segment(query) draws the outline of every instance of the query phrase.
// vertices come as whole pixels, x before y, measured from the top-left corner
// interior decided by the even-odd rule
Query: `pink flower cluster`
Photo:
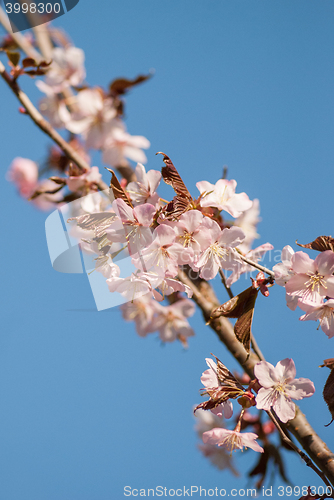
[[[213,427],[203,433],[203,442],[212,445],[216,444],[224,447],[230,451],[247,447],[259,452],[264,451],[255,440],[259,437],[254,433],[244,433],[240,432],[245,409],[252,405],[250,402],[254,397],[256,409],[269,411],[273,409],[284,424],[295,417],[295,406],[292,399],[297,400],[312,396],[315,391],[314,384],[308,379],[302,378],[296,379],[296,370],[293,360],[287,358],[277,363],[276,367],[266,361],[261,361],[254,366],[254,373],[257,380],[250,384],[247,390],[242,390],[240,385],[220,362],[216,363],[211,359],[206,359],[209,369],[202,374],[201,381],[206,390],[204,394],[210,395],[210,400],[204,406],[208,409],[217,417],[229,419],[233,414],[233,409],[231,398],[238,398],[238,402],[244,407],[238,420],[237,427],[233,430],[225,429],[222,423],[218,426]],[[252,395],[255,387],[257,391],[257,396]]]
[[[285,287],[287,303],[288,307],[293,310],[298,306],[306,313],[299,318],[303,321],[310,320],[319,320],[319,325],[329,338],[334,337],[334,252],[330,250],[323,251],[313,260],[303,251],[294,252],[290,246],[285,246],[282,251],[281,260],[283,261],[272,268],[275,273],[275,280],[277,284]]]
[[[84,52],[80,49],[68,45],[64,47],[58,47],[53,50],[52,59],[53,61],[44,81],[37,81],[37,87],[47,95],[40,101],[40,109],[54,127],[66,129],[74,134],[78,134],[83,138],[86,148],[101,150],[103,154],[103,162],[109,165],[118,166],[124,164],[127,158],[136,162],[146,162],[146,156],[141,149],[147,149],[150,145],[149,141],[143,136],[132,136],[127,133],[125,125],[120,116],[119,109],[119,100],[99,87],[89,88],[84,86],[81,90],[86,74],[84,66]],[[69,97],[68,91],[74,87],[79,90]]]

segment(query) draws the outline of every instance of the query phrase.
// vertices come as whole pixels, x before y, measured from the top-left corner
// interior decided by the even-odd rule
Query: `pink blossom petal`
[[[145,204],[141,205],[140,205],[134,208],[133,211],[134,216],[141,225],[149,227],[152,224],[154,216],[156,212],[156,210],[154,206],[148,203]]]
[[[292,401],[287,399],[284,394],[280,393],[279,393],[276,400],[273,405],[273,408],[280,420],[284,423],[288,422],[288,421],[293,419],[295,416],[295,405]]]
[[[308,379],[304,378],[300,378],[292,381],[291,384],[287,385],[287,391],[290,397],[295,400],[300,400],[306,397],[309,397],[313,395],[315,391],[315,388],[313,382]]]
[[[276,373],[274,366],[270,363],[266,361],[261,361],[254,366],[254,373],[262,387],[266,388],[270,388],[279,383],[279,379]]]
[[[313,260],[304,252],[300,251],[295,253],[292,257],[291,262],[291,268],[292,266],[294,272],[299,273],[307,274],[308,273],[313,273],[317,270],[314,264],[314,260]]]
[[[203,215],[200,211],[196,210],[191,210],[181,215],[181,216],[179,220],[179,226],[186,228],[189,233],[193,233],[199,226],[203,220]]]
[[[243,192],[244,193],[235,194],[231,197],[229,201],[225,204],[223,209],[229,213],[232,217],[236,218],[242,215],[243,212],[251,208],[253,203],[249,198],[247,194]]]
[[[327,251],[322,252],[316,257],[315,261],[315,265],[321,275],[332,275],[334,271],[334,254],[331,250],[327,250]]]
[[[277,376],[282,380],[289,381],[295,379],[296,374],[296,370],[294,361],[293,360],[289,358],[285,358],[277,363],[275,369]]]
[[[174,243],[176,235],[174,229],[166,225],[160,225],[154,230],[153,237],[157,238],[161,247],[166,246],[172,245]]]
[[[150,188],[151,193],[154,193],[157,189],[160,182],[161,178],[162,177],[161,172],[155,170],[151,170],[146,173],[147,177]]]
[[[286,284],[285,289],[286,287],[286,292],[290,294],[296,296],[294,295],[300,296],[305,292],[306,288],[306,284],[309,278],[306,274],[297,274],[293,276],[292,276],[288,282]]]
[[[221,246],[230,247],[235,247],[242,243],[242,242],[245,238],[245,235],[242,229],[236,226],[232,226],[234,227],[224,229],[218,241]]]
[[[116,214],[120,217],[122,221],[135,221],[135,219],[133,213],[133,209],[122,200],[121,198],[114,200],[112,204],[112,207]]]

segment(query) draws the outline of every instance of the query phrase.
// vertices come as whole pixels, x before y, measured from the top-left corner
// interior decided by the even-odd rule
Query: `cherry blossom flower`
[[[151,286],[149,282],[137,272],[138,273],[132,273],[129,277],[123,278],[118,277],[114,276],[106,280],[108,287],[110,292],[116,292],[120,293],[123,297],[130,301],[132,301],[138,298],[151,292]]]
[[[251,273],[254,271],[254,267],[242,261],[242,262],[236,264],[231,275],[230,275],[226,281],[227,286],[229,287],[240,278],[241,275],[248,272]],[[274,247],[269,243],[261,245],[255,249],[249,251],[245,256],[250,260],[257,263],[261,260],[263,256],[267,251],[271,251]]]
[[[119,126],[120,121],[116,119],[117,112],[113,104],[113,99],[109,97],[104,96],[102,89],[98,88],[91,88],[80,91],[76,97],[75,104],[75,111],[72,115],[71,120],[67,120],[66,124],[66,128],[73,133],[82,135],[85,140],[86,148],[100,149],[104,146],[109,136],[113,134],[113,128]]]
[[[104,163],[114,166],[123,165],[127,158],[135,162],[146,163],[147,159],[142,149],[147,149],[150,147],[150,143],[144,136],[132,136],[126,132],[125,126],[119,119],[116,125],[112,129],[105,142],[103,152],[103,156],[102,158]]]
[[[62,198],[62,194],[59,192],[53,194],[43,193],[46,191],[54,191],[58,187],[59,187],[56,183],[49,179],[43,179],[38,182],[35,188],[36,191],[40,191],[44,194],[41,194],[37,197],[32,200],[33,205],[41,210],[46,211],[61,207],[61,203],[59,203]]]
[[[15,184],[19,192],[22,197],[27,198],[31,196],[36,189],[37,184],[38,180],[38,168],[36,163],[29,159],[18,157],[13,160],[10,166],[7,175],[7,179]]]
[[[158,193],[156,191],[161,179],[161,173],[155,170],[151,170],[146,173],[145,167],[140,163],[138,163],[135,170],[137,181],[130,182],[126,187],[126,191],[130,196],[132,201],[135,205],[138,204],[149,203],[155,205],[158,203],[159,197]]]
[[[206,244],[206,248],[201,254],[192,267],[196,270],[200,269],[200,277],[206,280],[213,279],[217,274],[220,268],[227,269],[233,269],[240,260],[234,249],[237,246],[243,241],[244,237],[243,231],[239,227],[225,228],[222,232],[219,226],[215,221],[205,218],[203,226],[209,229],[209,237]]]
[[[259,437],[254,433],[241,433],[235,430],[234,431],[221,428],[215,428],[211,430],[203,433],[203,443],[216,444],[224,447],[231,452],[237,449],[243,449],[243,447],[250,448],[258,452],[264,452],[263,448],[255,440]]]
[[[209,367],[209,369],[203,372],[201,379],[203,386],[208,389],[210,389],[220,386],[219,381],[217,375],[217,365],[211,358],[206,358],[206,362]],[[227,400],[227,401],[218,405],[210,410],[214,414],[220,417],[224,416],[227,419],[231,418],[233,414],[233,406],[231,400]]]
[[[64,97],[60,94],[55,93],[53,87],[49,86],[44,81],[40,80],[35,83],[39,90],[46,94],[46,97],[42,98],[39,103],[39,108],[42,113],[54,128],[63,128],[71,119],[71,115],[66,106]]]
[[[283,261],[275,265],[272,270],[275,272],[275,283],[279,285],[284,287],[291,277],[295,275],[295,273],[292,269],[292,258],[295,253],[291,246],[287,245],[283,249],[281,253],[281,260]],[[298,297],[293,296],[287,293],[286,294],[286,298],[287,306],[292,310],[296,310],[298,303]]]
[[[133,301],[125,303],[121,307],[122,314],[123,318],[127,321],[134,321],[136,326],[136,330],[139,336],[143,337],[152,332],[151,325],[152,319],[156,311],[156,302],[151,298],[151,294],[147,294]]]
[[[275,283],[279,285],[284,287],[289,280],[296,273],[292,269],[292,258],[295,253],[291,246],[287,245],[282,249],[281,255],[281,262],[275,265],[272,270],[274,271],[275,275]]]
[[[140,251],[150,245],[153,239],[150,227],[153,221],[156,210],[154,206],[148,203],[138,206],[133,209],[121,199],[117,199],[112,204],[113,209],[119,217],[119,219],[113,222],[106,231],[107,237],[112,241],[127,241],[129,245],[129,251],[132,255]]]
[[[114,277],[119,277],[120,275],[120,269],[118,265],[113,262],[110,254],[106,254],[108,255],[103,255],[98,257],[96,260],[95,270],[101,273],[104,277],[108,279]]]
[[[99,183],[102,177],[99,171],[98,167],[94,166],[91,169],[78,176],[70,175],[66,182],[68,187],[71,191],[75,192],[79,190],[86,190],[87,192],[91,189],[96,189],[97,184]]]
[[[180,216],[178,222],[173,224],[176,235],[176,241],[186,248],[192,248],[195,260],[203,250],[207,248],[208,241],[210,238],[210,231],[208,227],[203,224],[204,216],[199,210],[190,210]]]
[[[212,444],[207,443],[198,445],[198,447],[204,456],[209,459],[212,464],[220,470],[228,469],[235,477],[239,476],[239,473],[236,469],[231,455],[226,451],[224,447],[218,447]],[[224,426],[224,420],[211,413],[201,409],[198,409],[195,415],[196,417],[196,424],[195,428],[198,435],[201,439],[204,432],[212,430],[214,428],[219,428]]]
[[[295,417],[295,405],[291,399],[300,400],[312,396],[315,391],[313,382],[308,379],[303,378],[295,379],[296,369],[293,359],[285,358],[274,366],[266,361],[262,361],[256,364],[254,368],[254,373],[262,387],[259,391],[256,397],[256,405],[258,409],[263,409],[267,411],[272,407],[280,419],[284,424]]]
[[[179,243],[175,243],[176,236],[174,230],[170,227],[166,225],[160,225],[154,230],[153,237],[153,242],[148,247],[143,249],[138,257],[132,259],[133,264],[138,268],[144,271],[152,271],[164,277],[175,277],[177,274],[179,265],[189,264],[192,260],[193,256],[193,250],[190,248],[184,248]]]
[[[53,61],[48,72],[46,74],[46,84],[53,87],[54,91],[59,93],[67,86],[79,86],[83,81],[86,75],[84,64],[85,55],[83,50],[72,46],[64,48],[54,48],[51,56]]]
[[[225,179],[219,179],[214,185],[206,181],[198,182],[196,185],[202,195],[203,195],[200,201],[201,207],[215,207],[219,210],[223,210],[229,213],[233,217],[239,217],[245,211],[251,208],[252,202],[249,198],[246,193],[235,194],[235,189],[238,183],[234,180],[229,181]]]
[[[168,306],[164,306],[158,303],[156,305],[156,316],[151,320],[150,331],[159,331],[160,337],[163,342],[172,342],[178,338],[186,347],[187,343],[186,338],[194,335],[194,332],[186,319],[194,314],[196,309],[194,303],[188,299],[182,299]]]
[[[254,198],[252,206],[249,209],[245,211],[235,220],[234,225],[240,227],[243,231],[245,235],[245,240],[240,244],[239,249],[243,254],[248,253],[251,249],[252,244],[254,240],[260,237],[256,230],[257,224],[262,220],[259,216],[260,212],[259,200]]]
[[[292,271],[296,274],[291,277],[285,286],[287,293],[293,296],[299,297],[304,301],[309,301],[318,302],[319,296],[323,297],[328,296],[334,298],[334,252],[328,250],[320,253],[314,261],[304,252],[297,252],[292,256],[291,263]]]
[[[326,301],[327,302],[322,301],[314,303],[310,302],[304,302],[300,301],[299,304],[300,308],[307,312],[298,319],[303,321],[308,320],[319,320],[319,325],[326,335],[331,339],[334,335],[334,299],[330,299]]]

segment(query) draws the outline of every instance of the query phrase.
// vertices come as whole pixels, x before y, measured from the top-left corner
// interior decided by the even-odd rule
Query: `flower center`
[[[325,287],[323,288],[327,289],[326,285],[326,281],[324,280],[324,276],[319,274],[317,271],[315,274],[308,273],[307,275],[311,278],[309,280],[305,282],[305,286],[307,287],[309,291],[313,292],[315,291],[320,294],[320,287]]]
[[[219,446],[224,446],[227,450],[231,452],[231,453],[237,449],[241,449],[243,447],[242,442],[242,440],[239,435],[235,433],[228,434],[230,435],[225,436],[223,440],[219,443]]]
[[[215,243],[211,245],[210,249],[210,253],[214,255],[217,255],[219,259],[226,260],[225,257],[228,253],[228,250],[222,247],[217,243]]]

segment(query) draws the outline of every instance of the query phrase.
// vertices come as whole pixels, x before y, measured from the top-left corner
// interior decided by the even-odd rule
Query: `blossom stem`
[[[275,273],[271,270],[251,260],[244,256],[240,253],[238,253],[239,257],[246,263],[269,275],[273,278],[275,278]]]
[[[221,280],[230,298],[230,299],[234,297],[234,295],[230,287],[227,286],[226,279],[225,275],[222,269],[220,267],[219,271],[220,277],[221,275]]]
[[[273,410],[269,410],[267,413],[275,425],[283,441],[291,447],[295,452],[299,454],[308,467],[310,467],[322,480],[326,485],[326,486],[331,487],[331,483],[328,480],[325,474],[317,467],[315,465],[312,461],[303,451],[299,449],[297,445],[295,445],[288,435],[286,429],[283,429],[279,420]]]

